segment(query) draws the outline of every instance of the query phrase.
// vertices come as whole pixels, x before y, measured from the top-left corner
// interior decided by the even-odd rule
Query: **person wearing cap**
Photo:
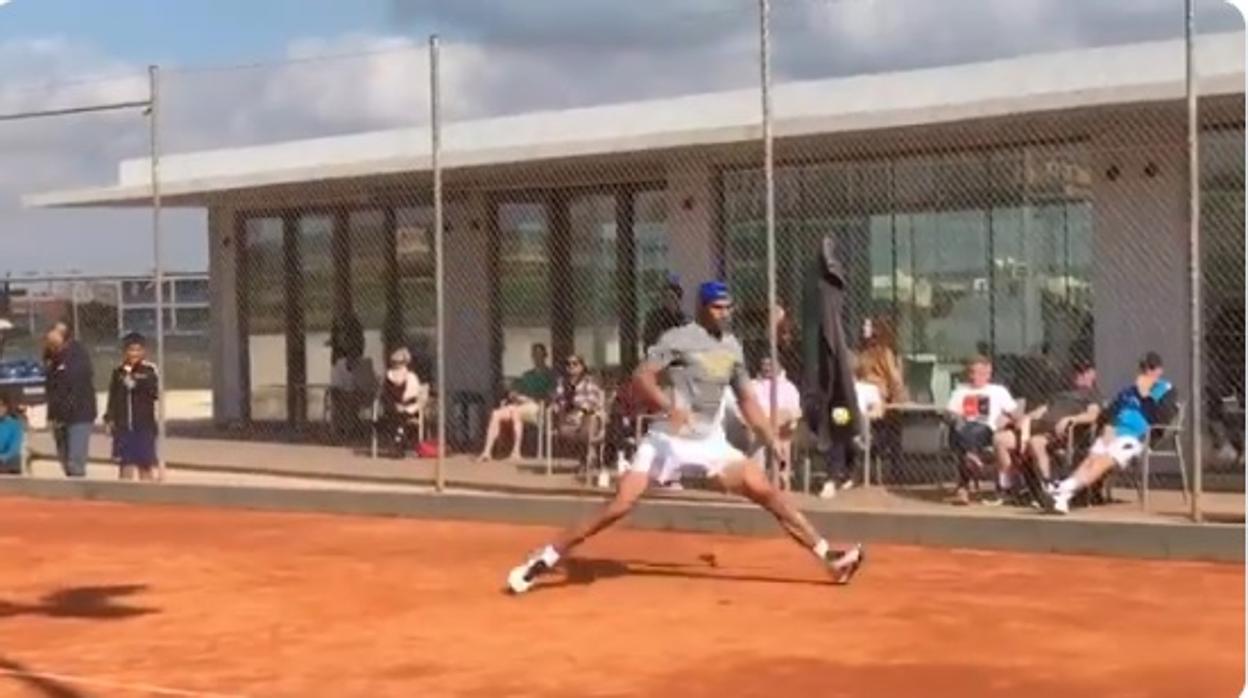
[[[679,277],[670,274],[663,292],[661,305],[653,309],[648,313],[644,324],[643,335],[643,346],[646,351],[656,343],[661,335],[671,329],[687,324],[688,320],[682,308],[683,292]]]
[[[146,359],[145,338],[137,333],[132,333],[123,338],[123,356],[121,364],[114,369],[110,378],[107,407],[103,420],[113,439],[113,456],[120,466],[119,475],[121,480],[154,480],[154,469],[157,464],[156,441],[157,426],[156,408],[159,392],[159,376],[157,367]]]
[[[1071,499],[1081,490],[1098,482],[1115,467],[1125,469],[1142,451],[1150,430],[1153,426],[1171,423],[1177,413],[1176,391],[1171,383],[1163,378],[1164,368],[1161,357],[1155,352],[1150,351],[1139,361],[1139,371],[1133,384],[1120,391],[1105,410],[1106,426],[1087,457],[1071,476],[1062,481],[1046,499],[1045,503],[1047,508],[1058,513],[1068,513]]]
[[[551,570],[572,549],[627,516],[651,485],[677,482],[686,471],[700,471],[726,491],[743,496],[771,513],[790,537],[815,556],[836,584],[848,583],[866,557],[861,544],[835,551],[781,491],[772,486],[760,463],[730,445],[724,427],[728,391],[732,390],[743,417],[767,450],[777,453],[777,438],[749,383],[742,345],[728,329],[733,303],[726,284],[711,280],[700,286],[696,321],[668,331],[660,337],[634,375],[634,385],[647,401],[659,407],[660,417],[638,446],[632,461],[621,473],[613,499],[585,520],[565,530],[508,574],[507,585],[514,594],[528,591],[539,576]],[[667,390],[659,386],[661,376],[666,378]]]

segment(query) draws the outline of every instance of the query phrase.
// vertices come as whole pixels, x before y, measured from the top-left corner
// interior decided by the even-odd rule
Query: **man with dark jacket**
[[[858,406],[852,359],[843,327],[843,315],[847,282],[844,267],[837,254],[835,237],[829,235],[824,238],[813,269],[808,273],[803,294],[803,327],[807,328],[803,334],[803,413],[809,429],[817,436],[817,449],[824,454],[828,478],[822,493],[824,497],[834,496],[837,489],[852,485],[854,450],[854,439],[863,428]]]
[[[46,383],[48,421],[52,429],[60,461],[66,477],[85,477],[89,442],[93,424],[97,416],[96,400],[90,356],[84,347],[70,336],[69,330],[59,323],[45,334],[45,355],[48,361]]]

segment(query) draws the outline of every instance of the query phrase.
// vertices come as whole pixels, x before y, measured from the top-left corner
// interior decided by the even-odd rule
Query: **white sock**
[[[553,546],[547,545],[537,557],[549,567],[554,567],[560,558],[559,553],[555,550]]]
[[[1072,496],[1079,490],[1080,485],[1074,477],[1068,477],[1058,484],[1058,494],[1066,496]]]
[[[815,555],[822,560],[826,560],[831,547],[826,540],[821,538],[812,549]]]
[[[1007,491],[1011,489],[1013,484],[1013,480],[1010,473],[1004,472],[998,472],[998,483],[1000,490]]]

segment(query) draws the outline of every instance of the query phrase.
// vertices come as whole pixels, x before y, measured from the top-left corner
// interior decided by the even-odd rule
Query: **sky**
[[[162,143],[166,153],[423,124],[428,112],[424,42],[431,31],[443,37],[443,93],[448,120],[752,86],[757,82],[756,0],[108,0],[8,0],[0,9],[0,113],[146,97],[145,65],[162,66]],[[773,40],[778,81],[918,68],[1040,52],[1181,36],[1182,0],[773,0]],[[132,112],[0,123],[0,273],[144,273],[151,269],[150,222],[145,212],[29,211],[18,204],[20,194],[115,181],[118,160],[147,154],[146,122],[140,113]],[[202,213],[171,213],[166,266],[186,271],[207,268]],[[1196,0],[1200,31],[1233,31],[1243,27],[1235,11],[1218,0]]]

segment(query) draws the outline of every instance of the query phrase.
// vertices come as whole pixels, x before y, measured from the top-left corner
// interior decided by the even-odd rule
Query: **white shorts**
[[[709,477],[719,477],[728,466],[747,460],[745,454],[731,445],[721,430],[707,437],[691,438],[675,436],[651,430],[641,442],[629,467],[630,472],[648,472],[651,480],[664,485],[678,481],[685,472],[699,472]]]
[[[1110,439],[1098,438],[1093,445],[1090,451],[1091,456],[1110,457],[1119,468],[1125,468],[1143,451],[1143,445],[1140,440],[1130,436],[1116,436]]]

